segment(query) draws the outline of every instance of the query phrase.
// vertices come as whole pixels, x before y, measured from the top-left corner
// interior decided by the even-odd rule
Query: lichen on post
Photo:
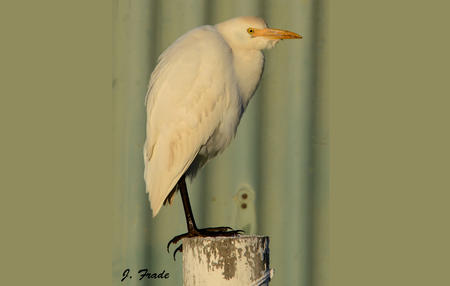
[[[266,236],[241,236],[237,237],[201,237],[187,238],[183,239],[183,274],[184,286],[217,285],[268,285],[272,273],[269,267],[269,238]]]

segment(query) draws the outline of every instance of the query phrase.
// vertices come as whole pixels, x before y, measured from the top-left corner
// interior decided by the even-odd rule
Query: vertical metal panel
[[[328,236],[329,238],[329,189],[330,185],[329,170],[329,144],[330,140],[329,135],[329,98],[327,97],[329,85],[326,76],[327,72],[324,68],[327,57],[329,45],[326,45],[326,33],[325,29],[327,21],[328,10],[325,6],[326,1],[314,1],[312,15],[314,25],[311,26],[310,31],[314,40],[311,42],[312,52],[312,59],[311,72],[313,76],[312,81],[312,91],[313,99],[311,107],[314,112],[311,118],[311,125],[312,143],[311,147],[312,159],[312,179],[310,191],[312,195],[312,208],[310,212],[311,226],[311,242],[309,246],[311,249],[312,281],[311,285],[328,285],[329,281],[328,271],[329,247]]]
[[[328,149],[326,98],[315,98],[318,93],[316,39],[315,18],[312,1],[282,1],[254,0],[249,1],[193,0],[136,0],[122,1],[116,0],[113,12],[114,54],[113,84],[115,121],[114,130],[114,156],[115,168],[113,248],[113,284],[119,286],[121,273],[127,267],[136,271],[144,267],[154,272],[165,270],[170,273],[170,280],[128,281],[127,285],[181,285],[181,258],[176,263],[164,250],[169,238],[186,230],[181,203],[177,196],[173,207],[164,207],[156,218],[152,218],[143,180],[142,146],[145,134],[145,112],[143,101],[149,76],[159,54],[178,37],[192,28],[204,24],[213,24],[236,16],[247,15],[263,16],[272,27],[290,29],[305,35],[303,40],[282,42],[274,49],[266,52],[266,64],[262,82],[243,117],[235,140],[225,152],[209,163],[189,187],[194,213],[200,226],[230,225],[236,227],[251,223],[251,231],[271,236],[271,265],[277,270],[272,285],[325,285],[327,256]],[[240,202],[236,195],[243,186],[250,188],[248,199],[256,204],[243,211],[238,208]]]
[[[115,33],[113,74],[114,116],[114,155],[115,173],[113,219],[114,217],[113,232],[114,244],[117,248],[113,253],[113,281],[120,281],[120,276],[123,270],[127,267],[134,269],[144,265],[147,258],[145,239],[145,233],[148,222],[148,203],[143,203],[146,196],[140,191],[143,187],[142,176],[143,167],[141,156],[141,148],[144,137],[142,130],[145,117],[142,96],[144,92],[150,68],[147,64],[150,59],[151,49],[147,46],[151,36],[147,31],[152,18],[149,1],[115,1],[115,8],[116,16],[113,23]]]
[[[309,170],[310,156],[308,149],[310,143],[309,122],[311,113],[310,106],[311,95],[310,90],[309,56],[310,52],[308,43],[310,39],[307,33],[310,23],[310,1],[266,1],[264,11],[266,20],[272,25],[300,32],[305,36],[303,40],[294,42],[290,41],[281,43],[274,49],[267,53],[267,67],[262,84],[263,93],[261,136],[262,151],[261,162],[262,168],[260,196],[261,200],[259,216],[262,232],[268,234],[271,238],[272,256],[272,263],[273,267],[279,266],[277,270],[277,285],[310,285],[309,234],[308,200],[310,177]],[[272,210],[269,216],[267,210]]]

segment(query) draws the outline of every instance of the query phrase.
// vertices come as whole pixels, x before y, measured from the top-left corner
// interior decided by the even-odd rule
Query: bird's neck
[[[233,50],[234,64],[235,71],[238,81],[240,89],[240,96],[243,102],[245,108],[248,104],[253,95],[260,80],[262,74],[264,63],[264,57],[263,53],[259,50]]]

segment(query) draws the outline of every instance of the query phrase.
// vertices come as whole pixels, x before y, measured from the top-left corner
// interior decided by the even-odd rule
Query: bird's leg
[[[190,202],[190,200],[187,192],[187,188],[185,180],[185,176],[183,175],[179,181],[178,183],[180,191],[180,194],[182,198],[182,201],[185,214],[186,221],[188,232],[193,234],[197,232],[198,229],[197,229]]]
[[[198,229],[195,222],[186,187],[185,176],[183,175],[180,179],[178,183],[178,187],[179,187],[186,219],[186,221],[188,232],[174,237],[170,240],[167,246],[168,253],[171,244],[175,244],[183,238],[190,237],[204,237],[227,236],[234,236],[238,235],[244,231],[240,230],[234,230],[229,227],[218,227],[210,228]],[[177,252],[182,252],[182,245],[180,245],[175,251],[173,255],[174,259]]]

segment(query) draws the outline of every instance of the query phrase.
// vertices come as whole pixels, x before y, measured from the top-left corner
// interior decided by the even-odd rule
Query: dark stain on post
[[[252,281],[254,281],[262,276],[269,268],[269,251],[268,247],[269,241],[268,237],[261,237],[254,240],[254,243],[249,243],[243,250],[241,247],[237,248],[235,244],[250,239],[255,239],[249,237],[232,238],[223,238],[217,237],[213,239],[201,238],[190,238],[183,241],[184,244],[192,249],[197,249],[205,255],[207,262],[208,271],[223,270],[222,274],[225,279],[229,280],[235,277],[237,269],[237,261],[244,257],[251,270],[250,276]],[[201,262],[201,255],[198,255],[199,262]],[[264,249],[264,253],[260,251]]]
[[[235,276],[237,264],[236,249],[233,240],[227,239],[203,240],[197,239],[195,242],[197,248],[199,249],[201,243],[201,248],[203,248],[203,252],[206,256],[208,265],[212,268],[223,269],[222,273],[225,279],[228,280],[232,279]],[[219,260],[216,262],[212,261],[211,257],[219,257]],[[206,244],[203,247],[203,242]]]

